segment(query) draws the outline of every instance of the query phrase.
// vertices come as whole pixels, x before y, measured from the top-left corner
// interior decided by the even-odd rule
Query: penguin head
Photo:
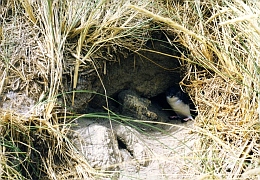
[[[166,92],[166,97],[172,98],[175,97],[180,97],[181,96],[181,92],[182,92],[180,88],[176,86],[177,87],[173,86],[169,88],[168,88]]]
[[[165,94],[166,94],[166,97],[169,101],[171,98],[171,101],[175,101],[180,100],[184,102],[185,104],[189,104],[189,99],[187,95],[183,92],[179,86],[173,86],[169,88],[168,88]]]

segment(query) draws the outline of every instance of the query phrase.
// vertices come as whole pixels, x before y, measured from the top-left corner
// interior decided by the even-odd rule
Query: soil
[[[160,96],[171,86],[179,83],[181,78],[181,69],[177,58],[180,54],[175,47],[164,41],[155,41],[155,40],[147,43],[143,50],[138,51],[138,53],[133,53],[125,51],[124,55],[117,55],[118,58],[111,62],[105,61],[103,66],[100,67],[100,74],[102,79],[103,85],[98,77],[94,76],[95,72],[88,73],[88,71],[80,73],[76,90],[81,91],[89,90],[89,92],[80,92],[76,93],[74,106],[72,107],[73,111],[84,113],[89,112],[91,108],[97,109],[106,106],[106,101],[104,88],[105,86],[106,94],[109,98],[109,102],[110,108],[117,107],[118,95],[121,92],[125,90],[133,90],[141,97],[152,99],[156,99],[157,96]],[[64,91],[67,92],[71,91],[72,83],[71,79],[67,76],[64,76]],[[162,53],[169,54],[167,56]],[[71,98],[70,94],[67,98]]]
[[[132,53],[126,58],[121,58],[119,63],[110,63],[107,67],[107,74],[104,78],[104,84],[107,89],[108,95],[114,95],[118,93],[124,89],[129,89],[134,90],[142,96],[148,98],[154,97],[161,93],[165,92],[168,87],[180,81],[180,75],[179,62],[177,58],[174,57],[180,57],[180,53],[172,46],[168,43],[163,41],[152,41],[147,44],[146,48],[150,50],[154,52],[151,52],[143,50],[136,54]],[[172,56],[162,55],[164,53]]]

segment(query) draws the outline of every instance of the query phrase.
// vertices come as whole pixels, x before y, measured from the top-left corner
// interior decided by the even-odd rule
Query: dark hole
[[[133,156],[132,150],[131,152],[129,149],[128,150],[126,144],[121,140],[117,137],[117,138],[119,149],[124,149],[128,151],[131,156]]]
[[[127,149],[127,147],[125,143],[121,140],[118,138],[117,138],[119,149]]]
[[[231,172],[231,168],[227,168],[226,171],[227,172]]]
[[[165,93],[161,93],[161,94],[156,95],[158,96],[153,97],[150,99],[152,102],[154,104],[161,107],[163,109],[171,109],[171,108],[167,102],[166,98]]]

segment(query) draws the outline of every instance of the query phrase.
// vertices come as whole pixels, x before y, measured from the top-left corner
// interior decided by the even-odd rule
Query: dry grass
[[[259,86],[259,68],[260,64],[259,59],[259,29],[258,16],[260,8],[260,4],[254,1],[244,1],[236,0],[231,2],[223,1],[200,1],[192,2],[186,1],[181,5],[173,1],[166,1],[173,4],[179,10],[178,15],[175,19],[157,15],[142,8],[135,6],[130,7],[152,18],[156,21],[166,24],[173,31],[179,34],[179,39],[182,44],[189,49],[190,54],[184,56],[182,63],[191,62],[198,65],[188,65],[186,71],[188,71],[181,84],[189,87],[194,102],[197,106],[199,114],[196,119],[196,123],[198,127],[197,131],[201,134],[201,146],[199,147],[202,167],[201,172],[216,175],[221,178],[234,179],[241,178],[241,174],[248,171],[253,173],[251,178],[255,179],[259,168],[259,134]],[[170,7],[168,7],[168,16],[172,17],[176,16],[176,12]],[[242,178],[250,177],[250,173],[246,173],[247,175]],[[204,67],[205,71],[199,67]]]
[[[189,82],[190,92],[197,107],[199,114],[196,119],[198,127],[198,132],[201,133],[201,159],[202,172],[216,175],[221,178],[230,179],[237,179],[242,177],[240,175],[248,171],[253,172],[251,177],[249,172],[246,177],[256,178],[257,173],[253,170],[259,168],[259,134],[259,81],[259,34],[259,30],[258,15],[260,8],[259,4],[254,1],[244,1],[236,0],[231,2],[223,1],[204,1],[191,3],[187,2],[184,5],[182,11],[187,16],[180,16],[182,28],[175,27],[175,31],[179,31],[179,35],[183,45],[187,47],[190,51],[190,55],[186,56],[187,61],[192,61],[202,67],[207,71],[202,70],[196,66],[190,66],[188,74],[183,80],[182,84]],[[188,29],[193,32],[187,33]],[[172,27],[171,23],[166,23]]]
[[[62,78],[63,74],[71,74],[74,83],[71,90],[76,87],[79,72],[95,70],[100,78],[100,67],[106,73],[105,65],[107,61],[117,60],[115,53],[127,52],[124,50],[136,51],[142,47],[149,37],[149,33],[153,30],[152,25],[155,21],[168,35],[168,39],[171,44],[180,43],[189,50],[189,54],[184,54],[180,63],[187,68],[186,75],[181,83],[187,87],[192,98],[198,109],[198,115],[196,119],[197,130],[202,139],[197,153],[200,160],[200,172],[207,175],[226,179],[236,179],[249,177],[253,179],[259,175],[259,139],[260,130],[259,119],[260,55],[259,51],[260,33],[259,20],[260,4],[254,0],[212,1],[159,1],[152,3],[148,0],[140,2],[136,1],[69,1],[11,0],[13,1],[0,1],[1,22],[0,27],[0,87],[1,101],[7,100],[16,102],[21,96],[9,96],[7,92],[17,92],[25,94],[33,100],[22,100],[20,106],[10,103],[10,109],[6,108],[1,109],[0,115],[1,123],[0,129],[1,135],[1,165],[0,174],[3,179],[28,179],[37,178],[62,179],[81,178],[85,179],[95,176],[96,172],[88,164],[75,150],[67,138],[70,125],[67,121],[66,107],[61,114],[57,96],[63,93]],[[25,112],[20,112],[21,105],[31,107]],[[177,41],[172,34],[177,34]]]
[[[142,17],[127,7],[130,1],[73,1],[69,0],[63,1],[15,0],[11,1],[0,1],[1,21],[0,32],[1,38],[0,91],[3,104],[1,111],[1,170],[1,177],[5,179],[36,179],[45,177],[51,179],[86,179],[97,174],[78,153],[67,138],[70,126],[67,121],[66,106],[66,95],[63,91],[62,76],[68,74],[75,80],[71,90],[75,89],[79,72],[90,73],[95,69],[97,74],[102,66],[108,61],[117,59],[115,53],[119,53],[126,49],[133,51],[137,50],[147,41],[150,29],[148,25],[149,19]],[[63,93],[65,109],[58,107],[63,98],[57,99]],[[145,0],[141,5],[148,4]],[[74,92],[71,100],[73,105]]]

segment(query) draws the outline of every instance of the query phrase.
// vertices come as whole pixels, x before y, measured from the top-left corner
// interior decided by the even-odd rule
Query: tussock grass
[[[182,86],[189,81],[190,93],[194,97],[194,101],[198,106],[199,116],[195,120],[199,127],[198,132],[201,133],[201,145],[200,149],[204,150],[201,154],[202,159],[201,164],[202,168],[202,172],[217,175],[221,178],[234,179],[241,178],[241,174],[259,167],[259,144],[259,71],[259,24],[258,22],[259,4],[254,1],[237,1],[207,1],[185,2],[182,11],[187,16],[179,16],[179,26],[175,26],[173,31],[178,31],[182,44],[189,49],[190,54],[184,58],[189,62],[193,62],[203,67],[207,72],[203,71],[197,66],[190,65],[188,75],[183,79]],[[172,27],[172,22],[165,22],[163,18],[157,19]]]
[[[259,144],[259,68],[259,24],[258,22],[259,4],[254,1],[207,1],[183,2],[182,6],[176,3],[168,1],[172,5],[176,7],[180,10],[177,18],[170,18],[158,15],[137,6],[129,6],[132,8],[150,17],[154,20],[165,24],[170,27],[173,32],[178,33],[180,41],[191,53],[185,56],[180,63],[191,62],[197,66],[189,65],[186,70],[187,75],[180,84],[185,86],[191,87],[190,92],[198,109],[199,114],[196,120],[198,127],[198,131],[201,135],[201,147],[198,149],[206,150],[200,154],[203,160],[201,162],[202,172],[216,175],[221,178],[234,179],[241,178],[241,174],[259,167]],[[167,16],[174,17],[177,13],[169,6]],[[207,71],[202,71],[198,66],[203,67]]]
[[[101,80],[102,72],[106,75],[106,62],[118,60],[116,54],[127,55],[127,50],[134,52],[142,48],[150,36],[150,32],[159,28],[166,34],[170,44],[179,43],[187,49],[189,53],[183,53],[180,62],[186,74],[180,84],[186,87],[193,101],[197,105],[198,115],[195,121],[196,127],[195,131],[200,135],[200,142],[196,148],[196,167],[200,167],[201,178],[222,178],[227,179],[252,178],[259,177],[259,112],[260,62],[259,43],[260,35],[259,20],[260,4],[255,0],[183,1],[130,1],[126,0],[118,1],[77,1],[67,0],[63,1],[17,0],[1,1],[0,10],[1,14],[0,27],[0,87],[1,101],[10,100],[17,102],[20,96],[11,97],[6,95],[10,92],[17,92],[25,94],[35,102],[22,100],[20,106],[26,106],[31,107],[21,114],[19,107],[11,103],[10,108],[4,108],[0,110],[1,160],[0,174],[2,179],[28,179],[37,178],[60,179],[86,179],[97,176],[103,176],[89,166],[85,160],[75,149],[67,137],[71,126],[67,121],[66,102],[67,97],[63,91],[62,78],[63,74],[69,74],[73,80],[72,90],[76,89],[79,73],[87,73],[96,72],[96,76]],[[64,94],[64,100],[57,99],[59,93]],[[60,100],[65,105],[64,110],[59,106]],[[108,115],[111,120],[109,107],[106,107]],[[73,91],[72,95],[72,105],[76,90]],[[184,173],[195,173],[188,170]],[[155,29],[154,23],[158,24]]]

